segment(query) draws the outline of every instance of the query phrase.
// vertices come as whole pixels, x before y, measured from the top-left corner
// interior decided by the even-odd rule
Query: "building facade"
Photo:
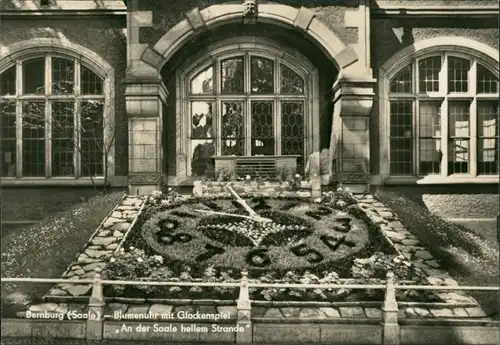
[[[103,183],[129,186],[131,193],[145,193],[162,185],[187,185],[224,167],[262,168],[291,165],[318,182],[328,172],[331,180],[358,187],[390,185],[406,186],[412,191],[436,190],[443,205],[464,197],[450,196],[451,190],[468,190],[466,202],[487,203],[485,214],[498,209],[499,147],[498,124],[499,33],[497,1],[392,0],[270,1],[177,0],[161,1],[19,1],[9,0],[1,2],[0,27],[1,172],[3,186],[80,185]]]

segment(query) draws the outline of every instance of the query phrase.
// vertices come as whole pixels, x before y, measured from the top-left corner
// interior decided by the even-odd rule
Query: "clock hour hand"
[[[254,220],[255,218],[251,216],[241,215],[228,213],[222,212],[213,211],[198,209],[194,209],[194,211],[211,214],[226,216],[241,218],[243,218],[247,219]]]
[[[236,199],[245,209],[250,215],[253,220],[259,222],[272,222],[272,220],[268,218],[262,217],[251,208],[234,190],[231,186],[227,186],[228,189],[231,193]]]

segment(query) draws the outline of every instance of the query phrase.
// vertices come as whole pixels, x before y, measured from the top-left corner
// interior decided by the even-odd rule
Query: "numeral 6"
[[[306,244],[302,244],[295,247],[291,248],[291,251],[297,256],[302,257],[306,256],[306,260],[310,263],[317,263],[322,262],[324,258],[322,254],[314,249],[308,248]]]
[[[271,261],[270,257],[267,254],[267,249],[263,248],[264,249],[257,249],[252,251],[247,254],[246,259],[246,263],[253,266],[260,267],[264,267],[269,265]]]

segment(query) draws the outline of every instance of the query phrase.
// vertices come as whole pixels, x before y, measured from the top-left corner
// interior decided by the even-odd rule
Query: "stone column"
[[[332,159],[336,161],[336,167],[332,167],[332,171],[336,171],[338,183],[354,192],[365,192],[369,189],[370,177],[370,130],[369,117],[373,104],[375,79],[364,76],[349,76],[343,74],[333,87],[334,95],[334,116],[332,124],[332,136],[330,144],[330,152]]]
[[[148,194],[155,189],[159,189],[164,180],[162,168],[163,120],[162,108],[166,101],[168,93],[162,81],[157,79],[130,79],[126,81],[126,106],[129,124],[129,172],[128,181],[130,194]]]

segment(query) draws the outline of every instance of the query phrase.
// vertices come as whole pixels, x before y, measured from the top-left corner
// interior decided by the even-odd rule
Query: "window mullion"
[[[475,97],[477,93],[476,86],[477,66],[477,62],[475,59],[472,63],[468,76],[468,83],[469,93],[474,96],[470,106],[470,114],[469,133],[470,139],[469,147],[469,172],[471,176],[476,177],[478,174],[478,144],[477,135],[478,131],[477,110],[477,98]]]
[[[48,98],[45,102],[45,124],[46,122],[45,131],[45,146],[46,152],[45,156],[46,158],[45,167],[46,171],[45,176],[48,178],[52,176],[51,165],[52,167],[52,137],[51,139],[52,131],[52,104]]]
[[[449,130],[448,119],[449,119],[448,112],[448,99],[447,95],[448,87],[448,75],[447,71],[448,63],[448,59],[446,54],[443,54],[442,59],[442,66],[439,79],[440,79],[439,90],[440,88],[440,94],[444,94],[444,99],[442,103],[441,112],[441,124],[442,122],[441,131],[441,151],[442,155],[441,160],[441,176],[448,176],[448,159],[449,151],[448,153],[449,133],[448,135]]]
[[[215,107],[214,109],[215,113],[214,119],[215,129],[214,134],[213,132],[214,137],[213,139],[215,143],[215,156],[221,156],[222,152],[222,106],[221,101],[218,99],[214,101]]]
[[[418,98],[412,103],[413,117],[413,129],[414,127],[413,136],[413,163],[414,161],[413,168],[413,172],[416,177],[420,174],[420,145],[419,147],[420,141],[420,111],[419,102]]]
[[[21,100],[17,99],[16,102],[16,160],[16,176],[19,178],[23,176],[23,139],[22,112],[23,114],[22,107],[23,105]]]
[[[448,112],[448,99],[449,98],[445,97],[442,103],[441,112],[440,117],[441,115],[441,124],[442,122],[441,131],[441,150],[442,154],[441,163],[441,176],[448,176],[448,149],[449,137],[448,133],[449,129],[448,120],[449,119]]]
[[[74,82],[75,103],[74,104],[74,137],[73,141],[74,145],[74,154],[73,158],[74,170],[74,174],[75,178],[79,178],[82,174],[81,173],[80,151],[81,147],[80,136],[80,121],[81,101],[80,97],[81,93],[81,71],[80,60],[76,59],[75,61]]]
[[[275,151],[276,155],[282,155],[281,138],[282,138],[281,127],[281,102],[278,98],[275,102],[275,107],[274,111],[275,111],[274,117],[275,125],[274,123],[275,143]]]
[[[412,81],[412,89],[414,93],[417,97],[413,102],[414,115],[414,119],[418,119],[419,115],[419,102],[418,98],[419,90],[419,75],[418,60],[415,60],[412,65],[412,74],[414,77]],[[419,131],[417,126],[418,122],[415,120],[414,135],[415,139],[414,140],[414,147],[413,149],[414,153],[413,157],[414,161],[413,171],[416,176],[418,176],[420,172],[419,165],[420,167],[419,158],[420,143],[419,136]],[[390,126],[389,129],[390,132]]]
[[[281,121],[281,103],[279,97],[281,90],[281,82],[280,84],[281,76],[281,67],[280,69],[281,61],[278,59],[274,59],[274,86],[275,94],[277,97],[275,101],[273,110],[274,112],[273,116],[274,138],[275,136],[274,144],[275,148],[274,151],[276,155],[281,155],[281,125],[280,127]]]
[[[22,62],[17,60],[16,65],[16,97],[17,95],[16,104],[16,175],[19,179],[23,174],[23,154],[23,145],[22,108],[22,102],[18,97],[22,95],[23,85],[23,75]]]
[[[249,97],[248,97],[251,93],[251,58],[249,53],[246,53],[244,59],[244,92],[247,97],[244,103],[243,109],[244,117],[244,131],[245,135],[244,144],[244,155],[251,156],[251,145],[252,147],[251,138],[251,102]]]
[[[76,97],[74,107],[74,139],[73,144],[74,142],[74,170],[75,168],[74,175],[76,179],[82,176],[81,167],[80,155],[81,145],[81,137],[80,132],[81,124],[80,122],[81,118],[80,114],[81,108],[81,100]]]
[[[45,155],[46,159],[45,164],[45,176],[48,178],[52,176],[51,165],[52,167],[52,137],[51,139],[52,131],[52,117],[51,111],[52,105],[48,97],[52,94],[52,60],[50,55],[47,55],[45,62],[45,96],[47,97],[45,103]]]
[[[251,156],[252,154],[251,150],[252,144],[252,112],[251,101],[249,97],[245,102],[244,106],[243,107],[243,111],[246,116],[244,116],[245,136],[245,150],[244,155]]]

